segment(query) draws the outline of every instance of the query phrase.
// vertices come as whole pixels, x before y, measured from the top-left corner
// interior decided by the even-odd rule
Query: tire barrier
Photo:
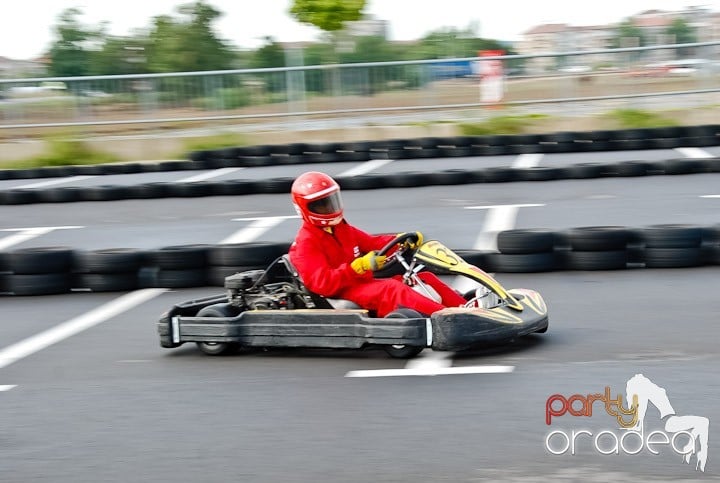
[[[678,147],[704,147],[720,145],[720,124],[708,125],[580,132],[562,132],[539,134],[465,136],[322,143],[300,143],[236,147],[189,152],[189,160],[152,163],[135,162],[97,165],[78,165],[20,169],[0,170],[0,180],[27,179],[84,175],[105,175],[171,171],[216,169],[226,167],[252,167],[315,163],[367,161],[373,159],[415,159],[443,157],[490,156],[532,153],[556,153],[651,149],[670,149]],[[552,171],[545,173],[541,170],[527,170],[526,176],[553,179]],[[628,166],[623,168],[642,176],[642,167]],[[62,194],[69,197],[73,194]]]
[[[545,167],[523,168],[495,167],[471,170],[451,169],[433,172],[410,171],[401,173],[360,175],[352,177],[340,177],[337,181],[343,190],[359,190],[486,183],[502,183],[518,181],[542,181],[597,178],[606,177],[697,174],[702,173],[720,173],[720,157],[700,159],[672,159],[661,161],[624,161],[613,163],[581,163],[564,167]],[[134,186],[104,185],[83,188],[75,187],[58,187],[46,189],[14,189],[0,190],[0,205],[11,205],[92,201],[108,201],[132,199],[182,198],[289,193],[294,178],[281,177],[257,180],[210,181],[182,183],[146,183]]]
[[[84,251],[61,247],[34,248],[0,252],[0,293],[8,295],[44,295],[75,292],[95,292],[124,291],[150,287],[181,288],[212,286],[222,287],[226,276],[249,270],[262,270],[275,259],[288,251],[291,243],[256,242],[239,244],[171,246],[153,250],[111,249]],[[554,271],[588,271],[645,268],[678,268],[720,265],[720,225],[705,226],[674,224],[660,224],[637,228],[614,226],[599,226],[581,227],[556,232],[544,229],[519,229],[499,232],[497,237],[498,251],[456,250],[457,254],[469,262],[487,271],[505,273],[532,273]]]

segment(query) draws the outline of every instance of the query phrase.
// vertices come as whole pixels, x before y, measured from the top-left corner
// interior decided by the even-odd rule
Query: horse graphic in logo
[[[650,402],[660,412],[660,419],[665,421],[665,431],[669,433],[685,432],[691,438],[683,450],[685,463],[689,464],[694,453],[696,460],[696,469],[704,472],[708,454],[709,426],[709,419],[705,417],[688,415],[682,416],[677,415],[667,396],[665,389],[657,385],[641,374],[636,374],[626,383],[626,395],[627,401],[633,401],[633,397],[637,396],[637,421],[635,425],[626,429],[642,433],[644,419]]]

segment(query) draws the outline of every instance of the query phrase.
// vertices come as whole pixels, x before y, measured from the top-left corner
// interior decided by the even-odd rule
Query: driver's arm
[[[356,273],[349,263],[343,263],[338,266],[330,265],[322,248],[310,243],[303,243],[301,247],[294,243],[290,254],[292,263],[297,269],[304,284],[309,290],[322,296],[329,297],[336,295],[343,289],[354,284],[359,280],[373,279],[372,271],[361,274]]]

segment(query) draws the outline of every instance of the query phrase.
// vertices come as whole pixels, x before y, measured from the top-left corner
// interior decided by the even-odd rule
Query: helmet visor
[[[341,197],[339,192],[335,192],[324,198],[312,201],[307,206],[310,213],[321,215],[326,215],[335,214],[341,212],[343,208]]]

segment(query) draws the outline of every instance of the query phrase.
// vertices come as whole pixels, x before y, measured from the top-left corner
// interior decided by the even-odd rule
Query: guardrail
[[[481,97],[476,67],[479,57],[393,62],[297,66],[280,68],[131,75],[42,78],[0,79],[0,128],[13,128],[232,120],[310,116],[330,117],[345,114],[376,113],[407,110],[460,109],[486,106]],[[482,60],[501,59],[506,69],[503,105],[529,105],[541,103],[561,103],[627,99],[675,95],[685,95],[683,106],[716,104],[720,90],[720,41],[701,43],[489,57]],[[693,51],[694,63],[678,64],[677,53]],[[668,68],[653,68],[664,63]]]
[[[20,296],[84,292],[126,291],[151,287],[182,288],[211,286],[222,287],[226,276],[249,270],[263,269],[288,250],[290,243],[255,242],[246,244],[173,246],[152,250],[112,249],[88,251],[59,247],[19,249],[0,253],[0,294]],[[523,229],[498,232],[498,252],[470,250],[456,250],[466,261],[489,271],[504,273],[528,273],[564,270],[579,271],[616,270],[639,268],[675,268],[720,265],[720,226],[676,225],[653,225],[637,228],[614,226],[581,227],[557,232],[544,229]]]

